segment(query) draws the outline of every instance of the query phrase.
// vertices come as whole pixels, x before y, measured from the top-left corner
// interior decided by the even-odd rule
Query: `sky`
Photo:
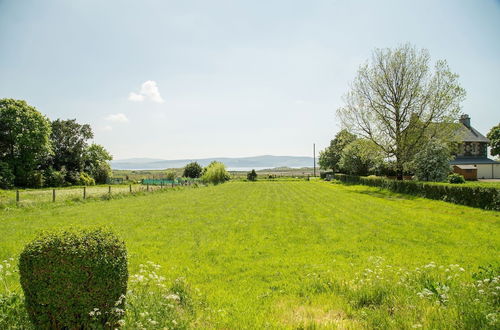
[[[472,125],[484,134],[500,120],[500,0],[458,1],[454,0],[394,1],[316,1],[268,0],[264,1],[72,0],[0,0],[0,97],[23,99],[51,119],[71,119],[90,124],[94,131],[94,142],[104,145],[116,159],[139,157],[170,159],[272,155],[312,156],[312,144],[321,151],[341,128],[335,113],[356,74],[358,68],[368,60],[375,48],[393,48],[405,43],[429,50],[432,60],[445,59],[454,73],[460,74],[460,82],[468,94],[462,105],[463,111],[471,116]]]

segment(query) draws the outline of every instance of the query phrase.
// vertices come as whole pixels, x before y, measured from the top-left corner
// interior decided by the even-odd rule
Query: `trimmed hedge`
[[[358,184],[383,188],[398,193],[409,194],[431,199],[440,200],[457,204],[491,210],[500,210],[500,189],[493,187],[470,186],[464,185],[440,184],[436,183],[399,180],[393,180],[381,178],[364,177],[340,174],[335,174],[334,178],[344,183],[351,184]]]
[[[20,256],[19,262],[20,280],[25,296],[25,305],[31,320],[37,329],[77,329],[101,327],[113,327],[118,319],[123,316],[125,303],[124,298],[127,288],[128,273],[127,266],[127,254],[124,242],[120,240],[111,232],[104,229],[57,231],[42,233],[38,238],[26,245]]]

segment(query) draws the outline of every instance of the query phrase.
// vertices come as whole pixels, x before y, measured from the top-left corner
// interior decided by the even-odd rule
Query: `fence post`
[[[16,202],[17,204],[20,200],[20,197],[19,190],[16,190]]]
[[[172,189],[174,186],[174,182],[172,182]]]
[[[149,184],[147,184],[147,190],[149,193]]]
[[[108,190],[108,194],[111,195],[111,185],[109,185]]]
[[[132,193],[132,187],[130,183],[129,186],[129,192]]]
[[[52,191],[52,202],[55,202],[56,198],[56,191],[54,188]]]
[[[83,190],[83,198],[85,201],[86,197],[86,188],[84,185]]]
[[[163,189],[163,181],[161,181],[160,184],[161,189]]]

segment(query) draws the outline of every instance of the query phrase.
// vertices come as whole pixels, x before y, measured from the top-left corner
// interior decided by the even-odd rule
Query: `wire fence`
[[[5,206],[14,204],[21,205],[27,205],[41,203],[66,201],[71,200],[83,200],[93,198],[98,198],[111,196],[121,194],[130,194],[140,192],[149,192],[181,186],[191,186],[195,182],[187,181],[178,182],[160,183],[152,183],[121,185],[91,186],[45,189],[5,190],[0,192],[0,206]]]

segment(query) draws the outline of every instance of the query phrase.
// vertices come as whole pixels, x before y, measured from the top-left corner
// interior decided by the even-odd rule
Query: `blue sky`
[[[92,124],[96,143],[102,144],[118,159],[133,157],[148,157],[169,159],[231,156],[278,155],[311,155],[314,141],[318,150],[324,148],[339,129],[335,111],[342,103],[342,98],[360,65],[366,61],[374,48],[394,47],[407,42],[429,50],[433,60],[446,59],[468,93],[462,111],[471,115],[473,126],[485,133],[500,120],[500,1],[487,0],[473,1],[201,1],[55,0],[0,0],[0,96],[26,100],[50,118],[76,118],[79,122]]]

